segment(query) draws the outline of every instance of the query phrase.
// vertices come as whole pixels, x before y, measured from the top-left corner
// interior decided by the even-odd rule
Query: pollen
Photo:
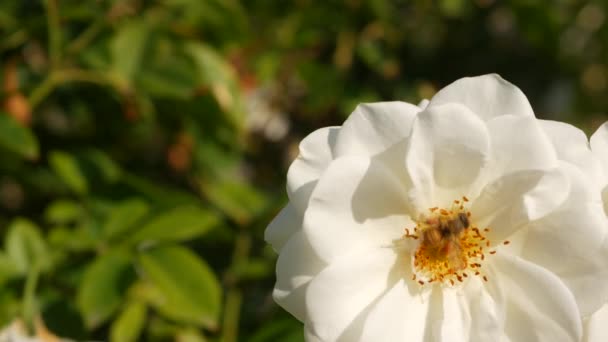
[[[435,282],[450,286],[461,283],[470,275],[478,276],[485,281],[489,281],[483,270],[483,265],[486,261],[486,253],[492,255],[497,252],[486,250],[492,245],[486,235],[491,230],[487,227],[480,229],[475,225],[472,213],[464,206],[470,200],[464,196],[460,199],[455,200],[450,208],[429,207],[429,214],[420,216],[414,228],[405,228],[404,239],[411,239],[417,241],[417,246],[413,255],[413,272],[412,279],[418,282],[421,286]],[[509,244],[506,240],[503,244]]]

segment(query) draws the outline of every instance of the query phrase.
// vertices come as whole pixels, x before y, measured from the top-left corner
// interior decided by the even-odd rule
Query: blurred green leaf
[[[0,252],[0,286],[6,281],[21,274],[21,270],[20,270],[15,262],[4,252]]]
[[[79,194],[85,194],[88,190],[88,185],[87,180],[77,160],[73,155],[60,151],[52,151],[49,155],[49,163],[55,172],[62,180],[69,187],[75,192]]]
[[[196,76],[192,71],[192,63],[186,60],[183,60],[178,63],[168,63],[159,61],[154,65],[147,68],[145,73],[138,74],[138,85],[149,94],[153,96],[181,99],[185,100],[190,98],[194,95],[197,84],[197,80]],[[174,56],[174,59],[186,59],[182,56]]]
[[[126,232],[147,215],[149,211],[149,205],[144,201],[137,198],[126,200],[121,202],[114,208],[111,211],[108,218],[103,227],[103,233],[106,238],[112,239]]]
[[[219,219],[213,212],[199,208],[190,206],[177,208],[161,214],[153,218],[130,236],[131,241],[179,241],[191,239],[202,235],[212,228],[218,225]]]
[[[44,215],[46,221],[50,223],[57,224],[66,224],[71,223],[78,220],[82,215],[83,208],[80,204],[74,201],[68,200],[56,200],[49,205],[46,209]]]
[[[225,181],[218,181],[201,185],[202,190],[211,202],[236,221],[242,224],[248,223],[254,215],[258,214],[265,208],[268,203],[266,197],[249,184],[235,180],[227,180]]]
[[[146,276],[158,289],[163,298],[159,301],[152,303],[159,311],[173,319],[203,326],[212,330],[217,328],[221,301],[221,290],[220,285],[213,272],[206,263],[195,254],[186,248],[177,246],[166,246],[145,251],[139,256],[139,261]]]
[[[253,259],[249,260],[245,263],[237,264],[233,270],[234,274],[240,279],[259,279],[267,276],[272,274],[275,270],[274,261],[264,260],[266,259]]]
[[[178,332],[176,336],[176,342],[204,342],[208,341],[200,332],[194,329],[185,329],[183,330]]]
[[[184,47],[185,52],[192,58],[195,64],[197,75],[201,83],[210,87],[210,89],[216,100],[227,116],[227,118],[236,128],[242,128],[244,123],[244,110],[240,107],[242,106],[235,71],[215,50],[210,47],[197,42],[186,43]]]
[[[57,252],[79,251],[93,250],[100,241],[95,240],[85,227],[86,226],[78,226],[74,228],[69,228],[62,226],[56,226],[49,233],[48,240],[53,248],[57,248]]]
[[[29,128],[25,127],[19,123],[10,115],[4,112],[0,111],[0,145],[8,150],[18,154],[23,157],[30,159],[37,159],[39,152],[39,145],[36,137]]]
[[[3,308],[0,311],[0,325],[5,326],[14,320],[21,312],[22,307],[20,302],[17,298],[16,294],[10,288],[4,287],[0,287],[0,308]]]
[[[111,50],[113,69],[115,71],[127,80],[131,81],[141,64],[142,59],[144,56],[145,48],[149,32],[149,29],[146,22],[140,19],[135,19],[125,24],[120,26],[119,30],[113,38],[111,42]]]
[[[91,329],[97,327],[105,321],[118,310],[128,288],[134,277],[131,261],[128,255],[118,252],[112,252],[99,257],[90,265],[87,268],[79,288],[76,300],[78,304],[79,309],[84,317],[86,325]]]
[[[47,245],[37,226],[29,220],[21,218],[17,218],[9,225],[7,234],[5,240],[5,246],[7,254],[14,264],[17,270],[23,275],[27,274],[30,269],[37,268],[41,270],[47,270],[50,266],[50,260]]]
[[[149,201],[162,207],[167,208],[184,205],[191,205],[200,203],[200,199],[190,193],[181,190],[173,187],[159,185],[149,180],[131,173],[124,172],[122,179],[123,182],[138,193],[146,197]]]
[[[303,325],[295,319],[283,319],[281,320],[277,320],[271,321],[263,326],[256,332],[254,336],[247,340],[250,342],[272,342],[276,341],[293,342],[304,342]]]
[[[145,323],[146,315],[146,306],[144,303],[137,301],[129,301],[123,310],[117,318],[112,324],[111,328],[110,337],[110,342],[127,342],[138,341]]]
[[[118,180],[121,174],[120,168],[105,152],[95,149],[89,149],[82,154],[82,159],[98,172],[101,177],[105,182],[112,183]]]

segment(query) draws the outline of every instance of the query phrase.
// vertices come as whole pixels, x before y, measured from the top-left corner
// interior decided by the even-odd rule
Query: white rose
[[[551,130],[552,122],[537,121],[523,92],[495,74],[458,80],[418,106],[400,102],[360,104],[342,126],[318,129],[302,141],[299,156],[289,168],[287,186],[290,201],[266,230],[266,239],[279,253],[274,299],[304,324],[307,341],[579,341],[582,336],[581,318],[595,312],[608,297],[608,261],[608,248],[604,245],[607,229],[598,194],[578,165],[562,156],[559,129]]]
[[[590,175],[590,179],[594,179],[597,189],[601,190],[603,202],[605,212],[608,218],[608,122],[606,122],[593,134],[590,140],[592,151],[595,157],[599,160],[599,172],[594,172]],[[592,315],[586,322],[585,340],[588,342],[603,342],[608,341],[608,304],[604,304],[601,309]],[[598,170],[597,166],[595,169],[587,168],[587,170]]]

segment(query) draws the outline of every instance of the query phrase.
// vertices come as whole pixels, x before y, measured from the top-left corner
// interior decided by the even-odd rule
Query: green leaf
[[[83,209],[81,205],[75,201],[67,200],[56,200],[49,205],[46,209],[44,215],[46,221],[55,224],[67,224],[76,221],[81,218],[83,213]]]
[[[55,172],[62,180],[69,187],[75,192],[82,195],[88,191],[88,186],[86,178],[82,169],[79,164],[78,160],[70,154],[60,151],[52,151],[49,156],[49,161],[50,165]]]
[[[209,341],[197,330],[192,328],[188,328],[177,332],[176,337],[176,341],[179,342],[204,342]]]
[[[228,180],[226,181],[218,181],[201,185],[202,190],[212,203],[236,221],[242,224],[248,223],[254,216],[262,211],[268,203],[266,197],[254,188],[245,182],[234,180]]]
[[[13,221],[8,228],[8,232],[5,241],[5,246],[8,256],[12,261],[19,272],[23,275],[33,268],[38,267],[42,270],[47,270],[50,266],[50,260],[47,246],[42,236],[38,227],[26,219],[18,218]]]
[[[199,325],[211,329],[217,328],[221,302],[221,290],[220,285],[214,274],[207,264],[195,254],[186,248],[178,246],[165,246],[146,251],[140,255],[139,259],[142,269],[147,277],[158,290],[163,299],[151,303],[162,313],[172,319]]]
[[[93,237],[86,225],[82,225],[74,228],[69,228],[62,226],[56,226],[48,233],[48,240],[51,246],[59,252],[76,251],[80,252],[94,249],[98,245],[99,241]]]
[[[82,156],[83,160],[91,166],[99,175],[105,182],[112,183],[118,180],[121,174],[121,170],[119,166],[104,152],[96,149],[88,149]]]
[[[112,323],[110,336],[110,341],[115,342],[126,342],[137,341],[141,333],[145,323],[146,315],[146,306],[144,303],[137,301],[130,301],[115,321]]]
[[[144,55],[145,48],[149,33],[149,29],[145,21],[141,20],[134,20],[125,24],[121,25],[119,30],[113,38],[110,45],[113,67],[114,70],[125,79],[131,81],[138,70]]]
[[[146,68],[146,72],[137,75],[137,82],[138,86],[149,94],[155,97],[166,98],[172,98],[185,100],[190,98],[195,94],[195,90],[198,85],[196,76],[192,71],[192,63],[181,55],[172,55],[173,63],[168,63],[164,60],[158,61],[153,65]]]
[[[130,258],[124,253],[114,252],[98,257],[86,270],[79,288],[77,296],[77,301],[78,307],[84,318],[87,326],[91,329],[95,328],[104,322],[117,311],[130,284],[134,278],[134,273],[132,267]]]
[[[186,206],[177,208],[161,214],[153,218],[131,236],[131,241],[181,241],[191,239],[202,235],[218,224],[219,220],[213,212],[192,206]]]
[[[201,83],[210,87],[211,92],[231,123],[237,128],[241,128],[244,123],[244,115],[245,111],[243,110],[235,71],[225,59],[209,46],[196,42],[191,42],[184,45],[184,51],[191,57],[195,64],[198,77]]]
[[[4,284],[5,281],[13,278],[20,275],[20,271],[14,261],[4,252],[0,252],[0,285]]]
[[[301,323],[292,318],[292,319],[275,320],[264,325],[256,332],[254,336],[247,340],[251,342],[272,342],[276,341],[293,342],[304,342],[303,327]]]
[[[108,218],[103,227],[103,233],[105,237],[110,238],[116,237],[126,232],[147,215],[149,211],[149,207],[147,203],[140,199],[134,198],[122,202],[117,206],[111,210]]]
[[[30,159],[36,159],[39,154],[39,145],[37,139],[30,129],[19,124],[12,116],[0,111],[0,145],[9,150],[16,153],[21,156]]]

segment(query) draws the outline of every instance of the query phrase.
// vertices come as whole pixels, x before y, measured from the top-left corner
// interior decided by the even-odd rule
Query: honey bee
[[[459,213],[457,217],[446,220],[439,218],[435,218],[427,220],[428,228],[423,231],[422,236],[422,242],[428,249],[431,256],[437,259],[443,259],[447,260],[454,270],[460,270],[466,267],[466,263],[462,257],[462,248],[460,242],[461,233],[471,225],[467,214],[463,213]]]

